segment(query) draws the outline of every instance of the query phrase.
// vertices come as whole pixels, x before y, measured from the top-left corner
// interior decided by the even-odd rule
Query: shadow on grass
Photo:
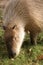
[[[24,48],[31,48],[29,47],[34,46],[36,45],[32,45],[30,42],[30,39],[29,39],[25,41],[24,40],[22,47],[22,48],[26,49]],[[37,45],[39,45],[43,46],[43,38],[42,40],[38,39],[37,41]]]
[[[25,49],[26,47],[26,49],[30,47],[31,46],[29,38],[28,40],[24,41],[22,47],[23,48]]]

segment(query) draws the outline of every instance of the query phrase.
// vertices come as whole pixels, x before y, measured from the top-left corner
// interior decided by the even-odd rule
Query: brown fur
[[[6,42],[8,44],[10,43],[11,44],[11,49],[13,53],[19,54],[19,51],[21,47],[24,38],[25,32],[29,31],[30,32],[30,39],[31,39],[31,42],[32,44],[37,44],[37,37],[40,32],[43,31],[43,1],[42,0],[9,0],[9,2],[8,1],[5,8],[3,18],[4,21],[3,21],[3,24],[5,28],[5,40],[7,40],[8,41],[8,43]],[[10,45],[9,45],[9,48],[10,48]],[[16,27],[14,27],[16,25]],[[10,40],[9,39],[10,39]],[[9,40],[9,41],[8,40]],[[11,41],[12,41],[12,42]]]

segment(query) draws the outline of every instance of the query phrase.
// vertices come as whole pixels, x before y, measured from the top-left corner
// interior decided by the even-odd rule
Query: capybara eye
[[[13,29],[17,26],[15,25],[11,28]]]

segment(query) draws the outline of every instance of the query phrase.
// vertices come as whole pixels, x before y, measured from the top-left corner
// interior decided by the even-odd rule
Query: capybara
[[[3,27],[5,31],[5,32],[4,36],[7,48],[8,52],[9,58],[13,58],[13,57],[18,55],[20,51],[20,49],[22,45],[23,39],[24,41],[25,32],[29,31],[30,33],[30,37],[31,43],[36,45],[37,43],[37,37],[40,32],[43,31],[43,0],[8,0],[8,1],[3,11]]]

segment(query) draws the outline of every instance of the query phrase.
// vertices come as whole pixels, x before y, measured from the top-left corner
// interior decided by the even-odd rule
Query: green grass
[[[30,40],[28,36],[27,34],[26,37],[21,49],[20,54],[18,55],[19,56],[15,58],[13,62],[12,60],[8,58],[8,52],[7,54],[6,43],[5,45],[3,36],[4,32],[2,28],[0,28],[0,65],[43,65],[43,60],[41,58],[40,60],[36,57],[43,55],[43,34],[40,34],[38,38],[38,44],[36,46],[32,45],[34,46],[30,45],[29,39]],[[31,52],[30,50],[31,48]]]

